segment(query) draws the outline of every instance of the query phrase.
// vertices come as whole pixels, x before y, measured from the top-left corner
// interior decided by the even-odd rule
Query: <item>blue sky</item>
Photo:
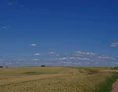
[[[4,61],[7,61],[9,65],[17,65],[15,64],[29,65],[40,64],[52,62],[51,64],[62,65],[62,62],[66,64],[76,64],[93,66],[97,64],[98,66],[103,65],[109,66],[118,64],[117,60],[118,56],[118,1],[116,0],[42,0],[44,1],[38,0],[0,0],[0,64],[3,64]],[[30,45],[35,44],[34,47]],[[75,57],[75,53],[78,54]],[[96,54],[94,55],[90,53]]]

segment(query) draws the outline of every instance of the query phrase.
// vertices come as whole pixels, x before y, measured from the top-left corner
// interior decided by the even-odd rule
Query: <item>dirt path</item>
[[[112,87],[112,91],[110,92],[118,92],[118,78],[117,81],[114,83]]]
[[[110,92],[118,92],[118,78],[117,80],[112,86],[112,91]],[[118,73],[118,70],[103,70],[100,72],[114,72]]]

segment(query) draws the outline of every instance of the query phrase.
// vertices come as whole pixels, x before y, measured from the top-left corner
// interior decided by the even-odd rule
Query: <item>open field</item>
[[[95,90],[98,89],[99,85],[103,83],[114,74],[114,70],[107,68],[86,68],[68,67],[24,67],[20,68],[12,68],[0,69],[0,92],[99,92]],[[115,72],[117,72],[116,70]]]

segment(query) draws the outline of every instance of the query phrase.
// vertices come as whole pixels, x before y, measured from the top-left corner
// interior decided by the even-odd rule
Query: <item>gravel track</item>
[[[114,83],[112,87],[112,91],[110,92],[118,92],[118,78],[117,81]]]

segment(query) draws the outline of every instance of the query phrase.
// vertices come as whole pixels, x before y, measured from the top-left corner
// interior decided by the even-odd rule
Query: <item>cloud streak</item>
[[[56,53],[54,52],[49,52],[48,55],[56,55]]]
[[[39,59],[31,59],[34,61],[39,61]]]
[[[98,59],[103,60],[116,60],[116,58],[108,56],[103,55],[101,56],[97,56]]]
[[[35,53],[34,56],[40,56],[40,53]]]
[[[55,56],[47,56],[47,53],[45,56],[41,56],[40,59],[40,63],[39,62],[39,59],[36,57],[31,57],[34,59],[25,59],[25,61],[24,63],[24,59],[20,58],[22,59],[19,59],[11,60],[10,63],[11,61],[13,66],[14,64],[15,66],[15,62],[19,62],[20,63],[16,63],[17,66],[19,64],[25,65],[29,65],[30,63],[33,64],[36,62],[37,62],[40,64],[42,64],[43,62],[43,64],[58,65],[71,65],[69,66],[73,65],[71,66],[76,65],[87,65],[92,66],[97,65],[101,66],[106,65],[110,66],[111,64],[114,65],[117,63],[109,63],[112,62],[116,62],[117,58],[116,56],[116,58],[108,55],[99,55],[95,53],[91,52],[76,51],[74,52],[69,53],[65,56],[63,56],[59,55],[57,58],[56,54],[57,55],[55,52],[51,52],[48,54],[53,55]],[[38,53],[35,53],[34,56],[39,56],[42,54]]]
[[[61,63],[62,64],[66,63],[64,64],[69,64],[74,65],[72,64],[79,65],[83,65],[81,64],[85,65],[83,64],[90,65],[106,65],[104,64],[109,65],[111,64],[109,63],[116,60],[116,58],[108,55],[99,55],[95,53],[91,52],[76,51],[72,52],[72,53],[65,56],[58,57],[52,58],[45,60],[49,63],[50,62],[53,64],[57,63],[60,64]]]
[[[97,54],[90,52],[85,52],[79,51],[75,51],[73,54],[73,56],[95,56]]]
[[[110,47],[114,48],[118,47],[118,42],[115,42],[111,43]]]
[[[31,44],[32,47],[36,47],[38,45],[36,44]]]

